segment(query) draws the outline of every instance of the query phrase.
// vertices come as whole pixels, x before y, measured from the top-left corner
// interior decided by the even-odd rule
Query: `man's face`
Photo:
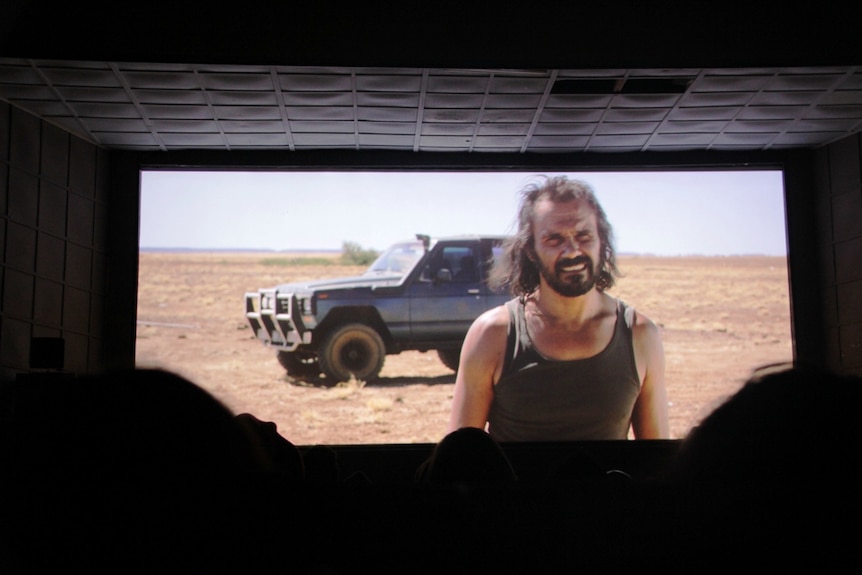
[[[596,276],[604,263],[595,212],[586,202],[580,201],[558,202],[542,199],[536,203],[533,217],[534,231],[534,258],[545,284],[560,295],[571,297],[583,296],[595,286]]]

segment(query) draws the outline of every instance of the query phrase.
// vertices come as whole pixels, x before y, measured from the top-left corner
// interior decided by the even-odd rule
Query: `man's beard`
[[[543,262],[537,259],[539,271],[548,286],[558,294],[567,297],[576,297],[584,295],[596,285],[596,275],[604,262],[600,261],[598,266],[593,266],[592,259],[585,255],[574,258],[568,258],[558,261],[553,270],[545,266]],[[561,271],[568,266],[586,264],[584,270],[576,273]],[[568,278],[561,277],[568,274]]]

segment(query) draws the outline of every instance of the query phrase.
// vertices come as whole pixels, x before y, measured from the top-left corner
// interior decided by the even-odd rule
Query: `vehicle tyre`
[[[280,364],[286,371],[288,375],[299,378],[309,378],[318,376],[320,373],[320,368],[317,356],[312,351],[298,349],[292,352],[280,351],[277,354],[277,358]]]
[[[324,340],[319,351],[319,366],[331,384],[350,380],[352,375],[356,380],[367,382],[376,379],[383,366],[385,355],[385,345],[379,334],[372,328],[363,324],[347,324],[332,331]]]
[[[440,349],[436,351],[442,363],[448,368],[457,372],[460,359],[460,349]]]

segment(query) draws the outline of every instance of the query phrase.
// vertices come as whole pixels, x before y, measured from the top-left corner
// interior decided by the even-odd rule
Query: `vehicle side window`
[[[422,280],[431,281],[438,277],[440,270],[449,270],[453,282],[465,283],[478,281],[477,259],[473,248],[468,246],[447,246],[438,252],[428,263],[422,273]]]

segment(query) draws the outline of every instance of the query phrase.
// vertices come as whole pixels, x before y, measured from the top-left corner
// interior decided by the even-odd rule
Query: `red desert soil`
[[[454,384],[454,373],[442,365],[435,352],[408,352],[387,357],[379,381],[326,388],[290,379],[277,362],[274,352],[255,339],[244,317],[243,293],[279,283],[362,273],[363,267],[335,265],[279,266],[265,261],[285,254],[204,252],[162,253],[141,253],[136,358],[139,367],[159,367],[176,372],[208,390],[236,413],[247,412],[276,423],[279,432],[297,445],[433,443],[445,434]],[[792,351],[786,259],[782,257],[669,257],[621,256],[619,263],[624,276],[610,292],[635,306],[659,325],[663,334],[672,438],[680,438],[719,402],[736,391],[756,366],[792,360]]]

